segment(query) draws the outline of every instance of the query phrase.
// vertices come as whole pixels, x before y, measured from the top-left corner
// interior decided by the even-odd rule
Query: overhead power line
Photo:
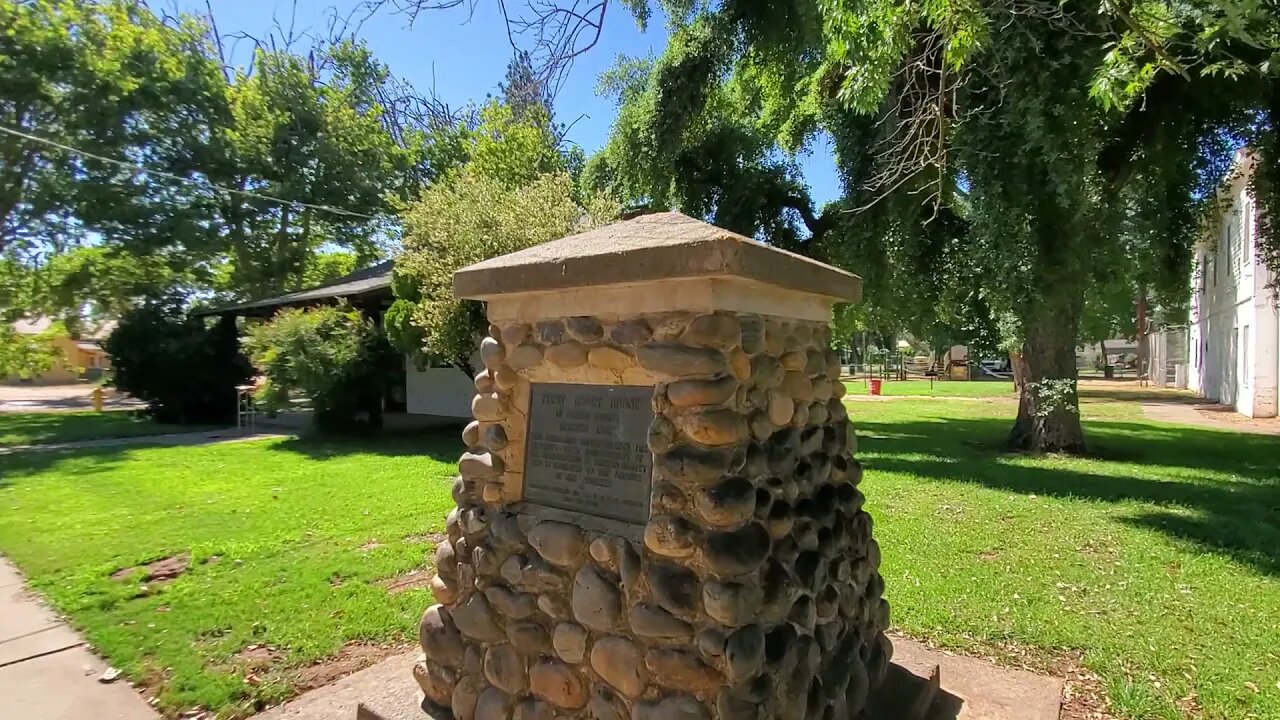
[[[166,178],[185,183],[202,186],[226,193],[244,196],[294,207],[306,208],[340,215],[372,220],[377,219],[376,216],[360,213],[330,206],[318,205],[275,197],[255,192],[222,186],[206,180],[199,180],[149,168],[139,164],[100,155],[76,148],[47,138],[34,135],[0,124],[0,132],[53,147],[85,157],[126,168],[132,171]]]

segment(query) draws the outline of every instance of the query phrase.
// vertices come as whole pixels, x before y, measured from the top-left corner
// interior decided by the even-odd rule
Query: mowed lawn
[[[975,398],[998,397],[1016,398],[1012,381],[986,380],[963,381],[918,379],[898,380],[887,379],[882,381],[881,394],[885,396],[946,397],[966,397]],[[851,377],[844,379],[848,393],[852,395],[870,395],[869,380],[863,377]]]
[[[130,411],[113,410],[99,413],[88,411],[0,413],[0,448],[17,446],[151,435],[182,432],[191,432],[209,428],[174,425],[168,425],[157,423]]]
[[[1086,390],[1083,409],[1095,458],[1013,456],[998,449],[1017,406],[1010,398],[850,400],[867,471],[864,487],[883,551],[885,577],[896,629],[959,651],[990,654],[1055,673],[1078,664],[1097,674],[1115,717],[1212,719],[1280,718],[1280,438],[1159,424],[1144,420],[1136,400],[1148,395]],[[241,716],[297,690],[302,669],[355,643],[390,645],[412,642],[416,620],[431,598],[422,588],[392,595],[382,582],[429,565],[431,542],[451,504],[449,482],[460,448],[455,431],[426,436],[345,442],[269,441],[186,448],[120,448],[0,457],[0,546],[115,665],[155,688],[168,715],[199,706]],[[118,570],[189,551],[192,569],[166,584],[111,579]]]
[[[68,616],[107,660],[158,695],[158,708],[171,717],[194,707],[215,710],[223,717],[245,716],[309,683],[303,669],[317,661],[413,642],[418,617],[431,600],[423,582],[395,595],[380,583],[427,566],[451,502],[451,478],[459,451],[456,428],[423,435],[345,442],[272,440],[189,447],[126,447],[0,456],[0,550],[22,569],[36,589]],[[144,581],[140,573],[117,572],[175,556],[189,560],[189,570],[168,581]]]
[[[1077,663],[1099,675],[1115,716],[1145,720],[1155,718],[1280,718],[1280,439],[1143,421],[1138,404],[1087,391],[1083,413],[1094,459],[1003,454],[998,448],[1017,406],[1014,402],[909,400],[849,402],[861,438],[860,457],[866,468],[864,489],[884,558],[883,571],[896,629],[956,650],[1000,656],[1049,671]]]

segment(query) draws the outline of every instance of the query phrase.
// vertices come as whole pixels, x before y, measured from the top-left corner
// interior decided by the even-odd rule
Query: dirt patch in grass
[[[344,645],[336,655],[301,669],[296,675],[295,690],[300,693],[325,685],[375,664],[386,658],[407,650],[409,646],[383,646],[355,642]]]
[[[1098,676],[1084,669],[1079,663],[1079,658],[1062,658],[1057,665],[1057,669],[1064,682],[1063,699],[1060,720],[1114,720],[1114,716],[1108,712],[1109,704],[1102,682]]]
[[[446,533],[434,532],[433,533],[417,534],[406,536],[401,540],[408,544],[419,544],[426,543],[432,545],[437,545],[447,537]]]
[[[269,669],[282,657],[280,652],[273,647],[257,645],[250,645],[235,654],[236,665],[243,669],[251,671],[259,671]]]
[[[416,570],[405,574],[379,580],[378,584],[386,589],[389,594],[396,595],[409,590],[428,587],[431,580],[434,576],[433,572],[426,570]]]
[[[191,563],[191,557],[189,551],[163,558],[144,565],[127,567],[113,572],[110,576],[112,580],[121,581],[134,581],[156,583],[162,583],[169,582],[188,571]]]

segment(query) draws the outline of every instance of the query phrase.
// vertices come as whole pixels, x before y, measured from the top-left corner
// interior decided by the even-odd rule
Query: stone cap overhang
[[[741,281],[748,285],[817,296],[831,303],[859,301],[862,281],[856,275],[788,251],[782,250],[676,212],[664,212],[644,215],[468,266],[454,273],[454,293],[458,298],[484,300],[507,295],[542,293],[602,286],[623,286],[704,278]]]

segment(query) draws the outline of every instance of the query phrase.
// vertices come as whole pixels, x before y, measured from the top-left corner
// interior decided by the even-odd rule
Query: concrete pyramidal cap
[[[639,283],[678,278],[737,278],[828,298],[838,302],[859,300],[862,281],[858,276],[811,259],[785,251],[674,211],[644,215],[467,266],[454,274],[454,293],[458,298],[483,299],[507,294],[548,291],[589,286]]]

